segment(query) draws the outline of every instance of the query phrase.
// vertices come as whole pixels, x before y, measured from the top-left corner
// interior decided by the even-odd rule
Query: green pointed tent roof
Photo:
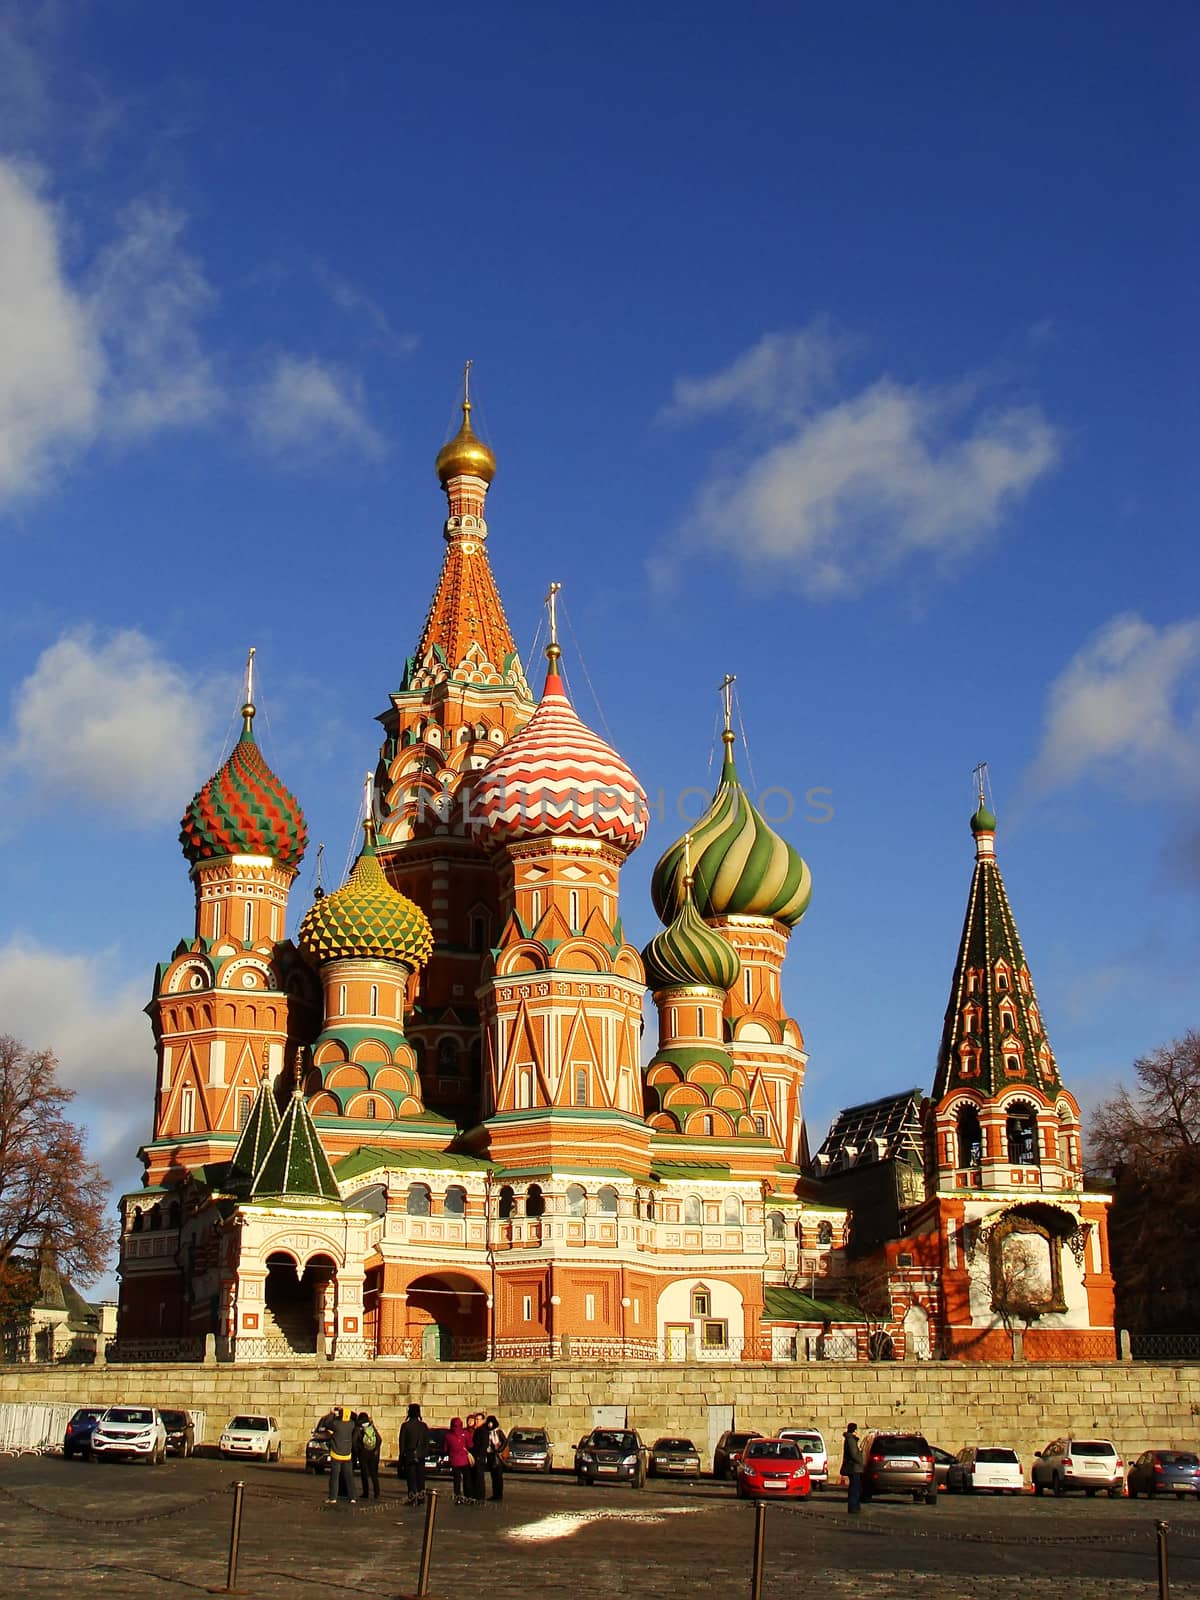
[[[290,1199],[341,1205],[340,1193],[328,1158],[321,1144],[302,1090],[297,1088],[292,1095],[251,1189],[250,1198],[255,1201]]]
[[[648,984],[653,991],[692,985],[700,985],[726,991],[737,981],[741,968],[741,960],[736,950],[722,935],[706,925],[696,908],[690,880],[685,880],[682,906],[672,922],[647,945],[643,953]]]
[[[280,1118],[274,1095],[268,1080],[264,1078],[260,1086],[226,1173],[226,1184],[231,1190],[248,1192],[269,1150],[280,1123]]]
[[[792,928],[801,920],[811,898],[811,873],[796,849],[773,831],[748,798],[740,782],[733,756],[734,734],[724,733],[725,753],[721,779],[709,809],[690,830],[695,903],[702,919],[737,914],[774,918]],[[651,889],[653,903],[661,921],[670,922],[682,906],[686,840],[680,839],[665,852],[653,871]]]
[[[1029,969],[993,847],[995,817],[981,804],[970,823],[976,842],[976,859],[945,1019],[932,1095],[936,1103],[953,1089],[970,1088],[989,1098],[1020,1084],[1035,1086],[1052,1098],[1063,1086],[1036,999]]]

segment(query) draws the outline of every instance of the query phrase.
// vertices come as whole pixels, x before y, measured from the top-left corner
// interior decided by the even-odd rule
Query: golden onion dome
[[[463,421],[458,433],[442,447],[437,456],[435,464],[436,472],[443,487],[454,478],[463,475],[472,475],[490,484],[495,474],[496,460],[494,452],[475,435],[470,423],[471,401],[465,400],[462,405]]]

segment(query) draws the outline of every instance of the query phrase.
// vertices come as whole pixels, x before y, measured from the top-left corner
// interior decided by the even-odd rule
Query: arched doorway
[[[264,1292],[265,1312],[263,1320],[263,1337],[269,1348],[278,1345],[282,1351],[300,1354],[316,1353],[318,1335],[317,1310],[311,1289],[304,1284],[294,1257],[287,1252],[277,1251],[267,1256],[267,1274]]]
[[[482,1360],[488,1356],[489,1318],[486,1289],[465,1274],[450,1271],[420,1276],[408,1286],[407,1299],[410,1337],[420,1339],[422,1358],[429,1361]]]
[[[929,1360],[931,1355],[930,1326],[928,1313],[920,1305],[912,1304],[905,1313],[903,1323],[907,1359]]]

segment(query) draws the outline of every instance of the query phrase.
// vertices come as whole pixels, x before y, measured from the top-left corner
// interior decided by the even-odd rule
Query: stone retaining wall
[[[202,1409],[208,1413],[210,1436],[237,1411],[266,1411],[280,1418],[287,1455],[296,1460],[315,1419],[335,1401],[371,1409],[391,1450],[408,1401],[420,1401],[427,1419],[438,1424],[476,1409],[495,1412],[507,1427],[516,1422],[548,1426],[561,1464],[570,1464],[569,1447],[593,1425],[593,1407],[620,1406],[648,1441],[665,1432],[691,1435],[704,1453],[710,1446],[710,1407],[733,1406],[737,1426],[767,1432],[788,1424],[815,1424],[823,1430],[832,1453],[846,1421],[923,1431],[930,1441],[952,1451],[973,1441],[1011,1444],[1028,1467],[1032,1452],[1063,1431],[1111,1437],[1126,1459],[1151,1446],[1200,1449],[1200,1364],[995,1365],[942,1363],[755,1365],[537,1366],[334,1364],[301,1359],[289,1364],[0,1368],[0,1401],[91,1403],[139,1402]],[[551,1401],[501,1400],[501,1385],[511,1395],[515,1378],[549,1382]]]

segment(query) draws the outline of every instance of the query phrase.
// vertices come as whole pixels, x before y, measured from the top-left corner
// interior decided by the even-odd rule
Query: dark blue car
[[[1173,1494],[1181,1500],[1189,1496],[1200,1498],[1200,1458],[1193,1452],[1175,1450],[1155,1449],[1143,1453],[1129,1469],[1127,1485],[1129,1497],[1136,1498],[1140,1492],[1152,1497],[1161,1494]]]
[[[86,1458],[90,1455],[91,1436],[99,1419],[104,1415],[106,1407],[81,1407],[74,1412],[67,1424],[63,1445],[63,1458],[69,1459],[76,1455],[81,1455]]]

